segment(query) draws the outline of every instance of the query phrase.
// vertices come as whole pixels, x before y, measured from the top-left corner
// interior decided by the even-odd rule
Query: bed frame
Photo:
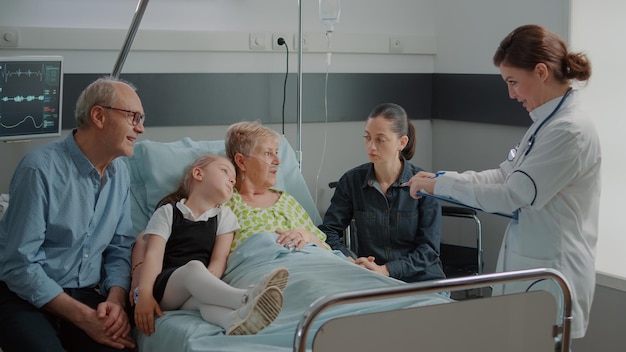
[[[377,274],[362,283],[351,269],[341,268],[335,259],[347,264],[344,257],[329,253],[324,259],[333,270],[325,275],[346,274],[349,270],[349,281],[333,282],[331,286],[337,290],[317,290],[319,295],[305,297],[292,294],[312,291],[291,291],[290,302],[303,302],[291,305],[286,315],[265,333],[255,337],[224,339],[221,329],[204,323],[198,313],[175,312],[159,326],[170,334],[141,339],[147,351],[155,351],[163,343],[175,341],[196,342],[187,349],[178,349],[191,352],[226,351],[239,352],[243,350],[262,351],[304,351],[312,346],[314,351],[378,351],[382,350],[403,351],[419,349],[436,352],[451,351],[569,351],[572,302],[570,289],[564,277],[554,269],[531,269],[523,271],[478,275],[410,284],[386,282],[388,278]],[[156,202],[172,190],[165,190],[166,185],[172,186],[179,177],[175,170],[180,170],[198,155],[204,153],[223,154],[224,141],[193,141],[186,138],[176,142],[163,143],[151,141],[137,142],[133,157],[126,159],[131,177],[131,206],[134,226],[137,234],[143,229]],[[276,177],[283,182],[284,190],[293,195],[309,213],[316,213],[315,207],[302,176],[298,169],[293,150],[285,140],[280,145],[279,154],[284,166]],[[527,282],[536,291],[500,296],[470,299],[459,301],[444,299],[438,292],[464,291],[513,282],[520,283]],[[299,267],[289,261],[284,261],[285,265],[293,265],[294,275],[291,288],[303,289],[303,283],[314,279],[304,275],[320,276],[320,271],[310,271],[311,266]],[[554,281],[547,291],[540,291],[534,283],[543,280]],[[241,258],[273,258],[271,254],[254,253]],[[253,244],[255,250],[270,249],[266,242]],[[297,263],[321,264],[313,259],[298,258]],[[331,277],[324,277],[321,286],[327,287]],[[287,258],[272,259],[271,264]],[[362,287],[380,287],[361,291]],[[343,287],[344,282],[357,284]],[[357,309],[346,304],[360,305]],[[295,179],[283,178],[290,174]],[[376,282],[385,279],[385,284]],[[242,273],[236,273],[231,279]]]
[[[562,294],[562,304],[557,304],[553,296],[545,291],[535,291],[405,309],[393,311],[336,318],[325,322],[315,334],[313,341],[313,351],[336,351],[343,350],[366,351],[404,351],[417,349],[432,352],[457,351],[507,351],[511,352],[534,351],[569,351],[572,301],[570,289],[566,279],[558,271],[543,268],[432,281],[385,289],[366,290],[326,296],[314,302],[305,313],[296,330],[294,341],[294,352],[306,351],[306,342],[310,327],[321,313],[334,306],[352,303],[444,291],[464,290],[510,282],[547,279],[556,282]]]
[[[367,351],[393,350],[402,351],[420,349],[430,351],[569,351],[572,303],[571,292],[565,278],[554,269],[531,269],[523,271],[478,275],[410,284],[399,284],[395,280],[361,269],[334,253],[319,249],[324,255],[311,248],[306,256],[290,261],[286,255],[278,256],[272,246],[275,241],[261,242],[265,237],[249,238],[241,247],[252,241],[252,247],[246,247],[234,260],[253,260],[252,267],[257,267],[262,257],[269,264],[282,263],[294,270],[289,295],[291,304],[284,315],[259,336],[225,339],[221,329],[202,321],[198,313],[175,312],[165,318],[159,328],[171,334],[144,338],[146,351],[155,351],[167,341],[196,342],[188,349],[178,349],[191,352],[226,351],[239,352],[244,350],[257,351],[304,351],[307,347],[322,351],[350,350]],[[134,155],[126,160],[131,180],[131,210],[134,230],[138,233],[143,230],[156,203],[176,185],[181,170],[197,156],[209,152],[223,156],[224,141],[193,141],[186,138],[179,141],[166,143],[147,141],[136,142]],[[317,211],[299,169],[293,150],[287,141],[280,143],[279,156],[283,162],[277,178],[277,185],[296,198],[311,215]],[[438,292],[464,291],[514,282],[535,289],[530,292],[456,301],[443,298]],[[232,270],[246,270],[232,274],[228,280],[244,277],[247,269],[237,269],[236,261]],[[322,277],[320,284],[306,287],[315,277]],[[533,284],[546,279],[555,283],[547,286]],[[312,338],[306,339],[313,324],[316,331]],[[343,277],[343,281],[330,281],[334,277]],[[540,286],[550,291],[539,291]],[[307,263],[303,267],[295,263]],[[337,310],[328,310],[340,305]]]

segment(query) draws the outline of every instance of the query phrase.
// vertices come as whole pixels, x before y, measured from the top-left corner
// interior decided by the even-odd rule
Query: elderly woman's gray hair
[[[248,122],[244,121],[230,125],[226,132],[225,147],[226,155],[233,163],[236,167],[235,158],[235,154],[240,153],[246,155],[251,155],[253,151],[261,140],[268,138],[274,138],[278,144],[280,141],[280,136],[276,131],[264,126],[259,122]],[[239,172],[237,167],[236,166],[237,172]]]

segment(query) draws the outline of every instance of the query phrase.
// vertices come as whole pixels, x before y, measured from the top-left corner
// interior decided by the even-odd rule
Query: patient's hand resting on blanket
[[[309,243],[314,242],[315,236],[310,232],[306,230],[302,229],[293,229],[291,230],[277,230],[275,231],[278,235],[277,243],[287,248],[294,248],[295,250],[299,250]]]

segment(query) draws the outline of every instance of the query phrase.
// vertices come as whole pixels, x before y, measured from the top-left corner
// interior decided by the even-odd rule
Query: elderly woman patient
[[[316,227],[302,206],[288,193],[271,188],[276,185],[276,177],[280,161],[278,154],[280,137],[278,133],[256,122],[242,122],[231,125],[228,129],[226,135],[226,154],[231,160],[235,166],[237,176],[233,196],[225,205],[231,208],[239,220],[241,228],[236,234],[232,246],[232,250],[242,243],[253,234],[261,232],[274,231],[279,235],[277,241],[281,245],[298,250],[309,243],[313,243],[323,248],[331,248],[325,243],[326,235]]]
[[[280,161],[277,155],[280,136],[274,131],[256,122],[242,122],[231,125],[227,131],[226,142],[226,154],[234,162],[236,173],[235,188],[231,199],[221,205],[231,208],[241,227],[236,231],[231,247],[231,252],[253,234],[260,233],[274,232],[278,234],[277,241],[282,246],[299,250],[306,245],[312,243],[324,249],[331,249],[325,242],[326,235],[315,226],[308,214],[295,198],[285,192],[271,188],[276,185],[276,176]],[[144,236],[140,235],[135,243],[132,256],[132,265],[139,270],[133,270],[131,292],[137,287],[142,270],[139,266],[144,260],[147,246]],[[131,293],[129,297],[131,306],[134,299]]]

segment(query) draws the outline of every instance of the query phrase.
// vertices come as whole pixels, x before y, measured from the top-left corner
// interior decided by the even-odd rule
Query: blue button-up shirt
[[[373,163],[366,163],[347,172],[340,178],[320,229],[327,234],[327,242],[333,249],[337,249],[348,255],[343,239],[343,230],[355,219],[357,242],[356,254],[361,257],[374,256],[378,265],[386,264],[391,277],[410,282],[445,278],[439,257],[441,222],[441,208],[437,200],[423,198],[416,200],[409,195],[409,187],[400,187],[400,184],[407,181],[421,169],[403,159],[403,170],[397,181],[388,188],[384,195],[375,177]]]
[[[43,306],[61,293],[63,288],[79,288],[92,287],[100,284],[105,295],[112,286],[119,286],[127,290],[130,282],[130,249],[134,239],[130,214],[129,192],[130,182],[126,165],[119,158],[110,163],[102,178],[76,144],[72,134],[68,137],[37,148],[25,156],[14,173],[10,186],[10,204],[0,223],[0,280],[5,282],[12,291],[37,307]]]

